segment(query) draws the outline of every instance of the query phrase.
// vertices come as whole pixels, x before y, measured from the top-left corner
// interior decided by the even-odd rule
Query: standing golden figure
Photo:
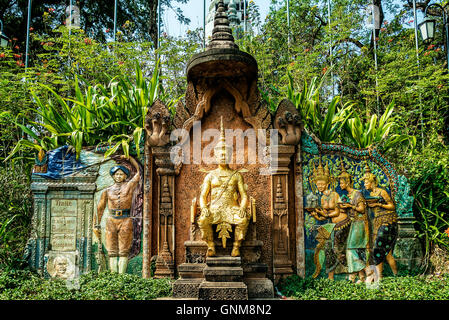
[[[198,222],[201,233],[202,239],[208,243],[207,256],[216,256],[216,251],[214,242],[212,225],[216,225],[224,248],[226,247],[226,239],[230,238],[229,234],[232,230],[232,225],[235,225],[233,249],[230,255],[234,257],[240,256],[240,249],[241,243],[245,238],[248,226],[251,216],[251,211],[248,207],[249,202],[243,178],[241,174],[242,170],[232,170],[229,166],[229,156],[232,155],[232,147],[225,144],[225,135],[223,125],[223,119],[221,119],[221,134],[219,143],[214,147],[214,154],[218,164],[218,168],[208,173],[205,178],[202,185],[199,201],[201,212]],[[210,194],[210,202],[208,200]]]

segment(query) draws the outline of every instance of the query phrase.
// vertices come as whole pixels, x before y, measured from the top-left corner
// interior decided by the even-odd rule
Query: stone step
[[[222,256],[218,256],[216,257],[207,257],[206,262],[207,265],[210,266],[233,267],[240,267],[241,265],[241,259],[240,257]]]
[[[206,281],[217,282],[225,282],[223,281],[235,282],[242,281],[243,275],[243,269],[240,267],[214,267],[206,266],[203,271],[204,276]]]
[[[248,293],[247,286],[242,282],[215,282],[203,281],[199,287],[199,294],[198,296],[199,300],[248,300]]]
[[[183,263],[178,266],[178,272],[180,276],[182,279],[199,278],[203,278],[203,271],[206,265],[207,264],[187,263]]]
[[[199,293],[198,291],[199,287],[203,281],[203,279],[177,279],[173,284],[173,297],[176,298],[184,299],[189,298],[197,298]]]

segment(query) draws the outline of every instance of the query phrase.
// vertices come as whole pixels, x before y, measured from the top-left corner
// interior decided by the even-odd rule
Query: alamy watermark
[[[273,165],[269,159],[277,157],[277,148],[279,137],[278,129],[269,129],[271,130],[249,128],[245,130],[239,129],[225,129],[226,157],[226,164],[245,165],[261,164],[263,165],[260,169],[260,174],[265,175],[269,174],[268,166]],[[221,135],[221,131],[215,128],[212,128],[202,131],[201,122],[195,121],[191,130],[192,136],[186,129],[176,129],[170,133],[170,141],[177,143],[170,150],[170,156],[171,160],[175,165],[186,164],[202,164],[209,165],[219,163],[214,149],[220,141]],[[270,150],[267,149],[270,145]]]

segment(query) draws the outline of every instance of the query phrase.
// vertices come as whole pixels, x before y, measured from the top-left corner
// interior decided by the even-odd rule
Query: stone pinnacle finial
[[[225,139],[225,134],[223,122],[223,116],[221,116],[220,130],[221,134],[221,140],[224,141]]]
[[[214,148],[214,150],[218,151],[219,150],[223,150],[227,152],[230,152],[230,146],[229,146],[226,144],[225,131],[223,123],[223,116],[221,116],[220,129],[220,137],[219,141]]]
[[[228,18],[223,0],[218,1],[218,7],[214,19],[214,27],[212,33],[212,38],[208,45],[208,49],[227,48],[238,49],[238,46],[234,43],[234,39]]]

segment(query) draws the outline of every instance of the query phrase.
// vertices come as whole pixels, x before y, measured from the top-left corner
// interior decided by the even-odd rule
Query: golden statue
[[[223,126],[223,119],[221,119],[221,134],[219,143],[214,147],[214,154],[218,164],[218,168],[209,172],[206,176],[201,187],[201,191],[199,202],[201,213],[198,221],[198,225],[201,231],[202,239],[207,242],[207,257],[215,256],[216,252],[214,243],[212,225],[217,225],[216,229],[222,241],[223,247],[226,248],[226,239],[230,238],[229,234],[232,230],[232,225],[236,225],[234,231],[235,237],[231,256],[235,257],[240,256],[240,249],[241,243],[245,238],[250,219],[253,214],[247,194],[243,178],[240,172],[246,172],[246,170],[232,170],[228,164],[232,149],[225,142],[225,136]],[[210,194],[210,203],[208,200]]]

